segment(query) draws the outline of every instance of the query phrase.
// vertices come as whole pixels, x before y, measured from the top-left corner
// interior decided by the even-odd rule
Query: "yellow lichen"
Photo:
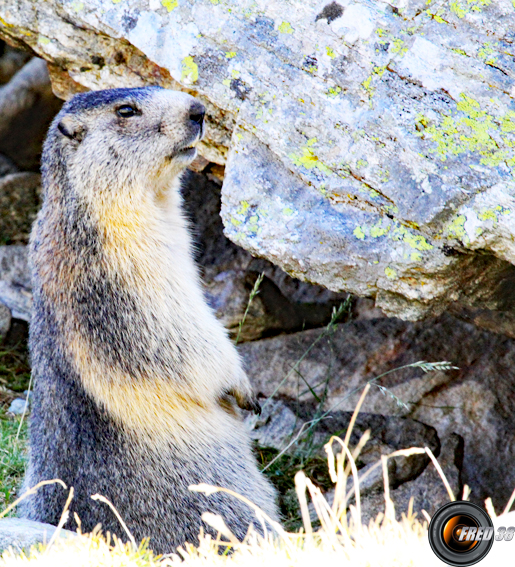
[[[465,243],[468,239],[464,226],[466,219],[465,215],[459,215],[454,218],[447,228],[448,233],[455,236],[457,238],[463,240]]]
[[[341,87],[337,86],[335,87],[331,87],[325,94],[333,98],[337,97],[341,92],[342,91]]]
[[[284,21],[279,25],[278,30],[281,33],[287,34],[291,34],[295,31],[294,30],[289,22]]]
[[[392,238],[395,240],[402,240],[406,243],[412,248],[421,251],[425,251],[433,249],[433,245],[427,242],[426,238],[419,234],[414,234],[404,226],[398,226],[393,232]]]
[[[407,52],[408,48],[406,46],[405,48],[405,43],[402,39],[396,38],[395,37],[392,41],[392,46],[390,50],[392,54],[397,54],[397,53],[402,56]]]
[[[182,61],[181,80],[186,83],[189,84],[195,83],[198,79],[198,67],[194,60],[192,56],[186,56]]]
[[[502,116],[495,116],[481,109],[480,102],[462,92],[456,108],[461,114],[444,116],[439,124],[434,123],[425,128],[424,132],[418,135],[428,137],[436,143],[436,147],[429,151],[438,155],[443,162],[450,156],[456,156],[467,152],[478,153],[481,157],[480,164],[493,167],[497,166],[502,162],[506,162],[510,167],[515,165],[515,153],[510,149],[515,145],[515,141],[511,135],[515,128],[515,112],[509,111]],[[499,142],[491,135],[495,132],[507,147],[505,148],[500,147]]]
[[[387,278],[393,280],[397,278],[397,274],[395,270],[394,269],[390,267],[386,267],[384,271],[385,274]]]
[[[309,141],[301,150],[301,154],[289,154],[290,160],[291,158],[295,165],[302,166],[308,169],[318,168],[322,172],[327,174],[332,172],[326,165],[322,163],[309,146]]]
[[[354,230],[353,233],[356,238],[363,240],[365,239],[365,234],[361,226],[357,226]]]
[[[240,202],[240,206],[238,210],[237,209],[236,214],[242,215],[246,214],[247,210],[250,208],[250,204],[246,201],[245,200]]]
[[[472,11],[479,12],[485,7],[491,4],[492,0],[453,0],[450,4],[450,10],[460,18],[464,18],[466,14]]]
[[[161,2],[162,6],[166,8],[168,12],[170,12],[174,10],[174,9],[178,7],[178,0],[161,0]]]
[[[380,220],[377,224],[371,227],[370,232],[370,236],[374,238],[378,238],[385,235],[389,232],[391,228],[390,224],[384,227],[382,225],[382,221]]]

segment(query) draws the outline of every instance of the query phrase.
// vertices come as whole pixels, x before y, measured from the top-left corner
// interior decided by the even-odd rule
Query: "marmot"
[[[30,455],[25,488],[47,479],[59,478],[76,490],[67,527],[74,528],[73,512],[77,512],[84,532],[101,523],[104,532],[125,535],[109,507],[89,497],[98,492],[112,502],[137,540],[150,536],[150,548],[159,553],[170,552],[185,541],[196,542],[200,528],[213,532],[200,518],[205,510],[220,514],[236,536],[243,538],[250,524],[260,525],[250,507],[222,492],[209,496],[189,491],[187,486],[203,482],[231,489],[248,497],[272,518],[277,518],[273,487],[258,470],[238,408],[256,409],[252,390],[235,348],[204,299],[186,221],[181,210],[180,175],[196,156],[195,145],[203,135],[204,106],[189,95],[156,87],[89,92],[76,95],[64,105],[50,127],[42,155],[43,204],[32,231],[30,245],[34,300],[29,342],[35,387],[30,432]],[[61,486],[45,486],[22,504],[22,516],[56,525],[67,498]]]

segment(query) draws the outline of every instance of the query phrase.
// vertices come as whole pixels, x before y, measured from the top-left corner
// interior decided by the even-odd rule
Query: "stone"
[[[30,275],[28,264],[26,246],[20,245],[11,245],[9,246],[0,246],[0,302],[6,305],[11,311],[12,317],[18,319],[28,322],[30,321],[32,306],[32,297]]]
[[[11,47],[1,40],[0,45],[0,84],[6,84],[13,76],[31,57],[30,53]]]
[[[42,143],[51,121],[62,105],[62,101],[56,98],[52,91],[46,62],[37,58],[31,58],[11,79],[8,83],[0,87],[0,153],[11,159],[18,168],[37,172],[39,168]]]
[[[225,237],[220,216],[221,194],[219,185],[209,180],[210,167],[204,174],[190,172],[183,184],[184,203],[193,229],[197,261],[201,267],[207,299],[233,338],[239,337],[240,342],[258,339],[262,337],[324,325],[330,320],[333,308],[343,302],[347,295],[333,293],[319,286],[314,286],[291,278],[279,268],[264,260],[257,259]],[[257,295],[249,306],[249,296],[260,273],[264,275]],[[240,324],[248,307],[248,311],[240,333]]]
[[[26,399],[20,398],[15,398],[11,403],[7,411],[15,415],[23,415],[24,413],[29,412],[29,407],[28,405],[26,409]]]
[[[18,173],[18,169],[10,159],[4,155],[0,154],[0,178],[13,173]]]
[[[26,550],[36,543],[48,543],[56,530],[56,526],[30,520],[17,518],[5,518],[0,520],[0,550],[5,550],[12,546],[16,550]],[[60,530],[58,537],[62,537],[66,538],[75,537],[75,533],[68,530]]]
[[[403,514],[407,514],[410,504],[410,500],[413,499],[412,509],[420,521],[425,520],[421,510],[426,510],[430,517],[442,506],[451,501],[450,496],[441,477],[431,462],[422,474],[414,480],[404,483],[395,489],[390,488],[390,496],[394,504],[397,520],[401,519]],[[456,464],[462,462],[463,456],[463,439],[457,435],[453,435],[443,442],[441,455],[438,461],[456,499],[460,499],[462,495],[462,487],[459,482],[460,470]],[[385,510],[384,480],[382,486],[372,493],[368,491],[364,493],[365,497],[361,502],[362,512],[362,523],[368,525],[370,521],[376,518],[378,513]]]
[[[247,414],[244,421],[250,432],[251,437],[260,447],[273,448],[280,452],[287,449],[289,444],[294,440],[300,429],[302,422],[288,406],[279,400],[272,400],[268,403],[264,403],[261,415],[256,415],[252,413]]]
[[[350,439],[351,446],[355,447],[366,430],[370,431],[370,439],[360,453],[358,460],[358,465],[365,464],[365,466],[373,465],[380,460],[382,455],[389,455],[395,451],[415,447],[423,448],[428,446],[437,457],[440,453],[440,440],[436,432],[435,428],[406,417],[386,416],[363,412],[358,415]],[[419,476],[431,461],[427,455],[416,454],[407,457],[399,456],[391,458],[389,473],[390,483],[394,488]],[[350,412],[335,411],[329,413],[317,432],[321,436],[325,435],[325,442],[332,435],[338,432],[340,437],[346,431],[352,415]]]
[[[278,388],[278,395],[295,403],[312,403],[319,413],[352,412],[367,382],[371,382],[371,388],[362,406],[362,412],[386,416],[407,417],[434,428],[439,438],[445,440],[455,433],[465,440],[461,482],[470,485],[472,501],[482,503],[486,497],[492,497],[496,509],[506,504],[515,486],[513,429],[515,374],[515,340],[484,331],[447,314],[431,321],[411,323],[391,318],[352,321],[338,325],[330,331],[318,329],[243,344],[239,348],[248,374],[257,392],[269,398]],[[425,373],[420,366],[391,371],[420,361],[448,361],[460,369]],[[503,448],[491,453],[494,447]]]
[[[10,328],[11,324],[11,312],[9,308],[4,304],[0,303],[0,344],[7,334]]]
[[[473,0],[438,4],[417,0],[376,3],[359,0],[253,3],[247,0],[228,7],[225,2],[133,0],[128,11],[126,2],[57,0],[34,4],[29,0],[4,0],[0,9],[0,36],[10,43],[28,48],[49,62],[55,90],[64,98],[80,90],[156,84],[197,94],[207,106],[208,135],[199,150],[205,159],[224,166],[222,213],[227,236],[253,254],[268,259],[293,276],[332,289],[372,298],[385,313],[411,320],[440,313],[455,300],[478,309],[510,310],[500,289],[515,260],[515,185],[512,174],[515,161],[515,131],[512,104],[515,11],[510,0],[487,1]]]
[[[27,243],[32,225],[40,206],[41,184],[40,174],[26,172],[10,174],[0,178],[0,241],[4,244]]]

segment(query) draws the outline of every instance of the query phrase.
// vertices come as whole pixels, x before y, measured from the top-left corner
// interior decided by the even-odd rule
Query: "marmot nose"
[[[204,120],[205,114],[205,108],[200,102],[195,102],[191,107],[189,113],[189,118],[194,122],[202,126]]]

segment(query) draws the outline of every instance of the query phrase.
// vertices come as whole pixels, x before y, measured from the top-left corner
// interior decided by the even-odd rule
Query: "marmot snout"
[[[195,542],[200,528],[211,530],[199,517],[205,510],[220,514],[236,535],[243,537],[251,523],[260,528],[250,508],[222,493],[208,497],[189,491],[187,486],[201,482],[223,486],[249,496],[267,513],[276,518],[273,488],[259,472],[251,452],[249,438],[228,393],[242,408],[256,407],[252,390],[234,346],[206,303],[192,257],[190,237],[181,207],[180,175],[196,154],[195,146],[204,134],[204,107],[190,95],[154,87],[138,89],[119,89],[79,94],[65,104],[50,128],[42,158],[44,202],[33,229],[30,246],[34,293],[34,309],[30,335],[35,391],[30,435],[31,449],[25,487],[46,479],[61,478],[76,494],[70,511],[78,513],[84,531],[101,522],[104,531],[123,535],[117,521],[107,507],[88,498],[98,492],[111,500],[136,538],[151,537],[150,545],[156,552],[168,552],[185,541]],[[22,511],[28,518],[57,524],[66,499],[60,488],[48,485],[26,501]]]

